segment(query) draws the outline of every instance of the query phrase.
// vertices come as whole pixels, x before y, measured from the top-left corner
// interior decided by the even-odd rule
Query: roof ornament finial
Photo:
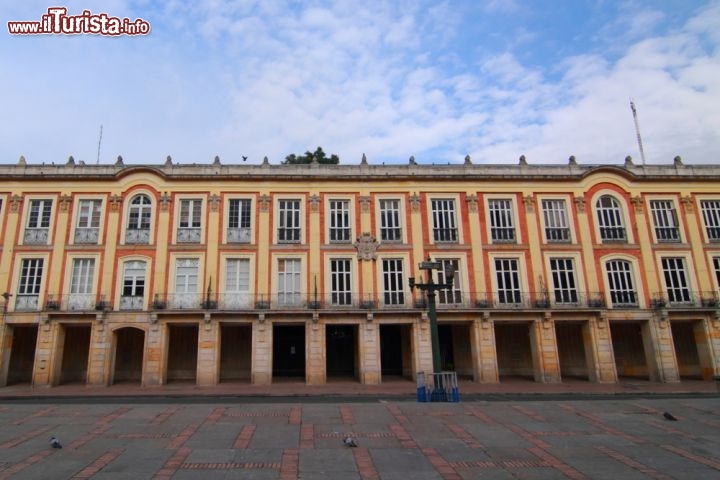
[[[124,165],[122,156],[118,154],[117,159],[114,165],[119,167]]]
[[[467,165],[471,165],[472,163],[472,161],[470,156],[469,154],[465,156],[464,160],[464,164]]]
[[[526,157],[524,154],[519,157],[519,165],[523,166],[528,164],[527,163]]]
[[[263,160],[262,165],[270,165],[269,160],[267,156],[264,156]]]
[[[25,155],[20,155],[18,162],[18,165],[22,166],[26,166],[27,165],[26,158],[23,156]]]
[[[368,165],[368,163],[367,158],[365,153],[363,153],[362,156],[361,161],[361,165]]]
[[[416,161],[414,156],[410,156],[409,159],[409,164],[412,165],[417,165]]]
[[[677,167],[685,165],[683,164],[681,156],[678,155],[674,157],[674,166]]]
[[[219,166],[221,165],[220,158],[217,154],[214,158],[213,163],[214,166]]]
[[[71,154],[68,158],[67,165],[72,166],[76,165],[75,164],[75,161],[73,156]]]
[[[625,157],[625,167],[632,166],[634,166],[634,164],[631,156],[629,155]]]
[[[577,165],[576,157],[574,155],[570,155],[568,159],[568,164],[571,165]]]
[[[165,166],[172,166],[172,159],[171,155],[167,155],[165,163]]]

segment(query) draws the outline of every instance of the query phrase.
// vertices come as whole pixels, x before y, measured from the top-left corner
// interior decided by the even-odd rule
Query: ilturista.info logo
[[[89,10],[84,10],[80,15],[68,15],[67,7],[50,7],[41,17],[40,21],[11,21],[7,22],[9,33],[13,35],[35,35],[56,34],[67,35],[88,34],[114,36],[127,35],[147,35],[150,31],[150,24],[141,18],[133,20],[111,16],[105,13],[94,14]]]

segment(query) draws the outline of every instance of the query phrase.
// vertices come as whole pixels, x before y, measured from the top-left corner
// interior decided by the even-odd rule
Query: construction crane
[[[639,125],[636,108],[634,103],[632,99],[630,99],[630,106],[632,111],[634,122],[636,133],[637,140],[643,166],[645,166],[645,156],[642,143]]]

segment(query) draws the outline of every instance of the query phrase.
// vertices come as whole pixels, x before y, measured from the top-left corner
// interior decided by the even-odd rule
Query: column
[[[111,334],[105,325],[105,312],[96,313],[96,320],[91,327],[91,335],[89,349],[88,369],[87,380],[88,385],[97,386],[105,386],[109,385],[110,375],[110,367],[113,362],[110,358],[111,348]]]
[[[545,312],[544,316],[541,320],[537,320],[532,323],[530,327],[530,339],[533,361],[534,378],[536,382],[547,383],[560,383],[561,381],[559,358],[557,347],[554,322],[550,312]]]
[[[495,338],[494,331],[494,322],[491,318],[489,312],[483,312],[480,320],[479,333],[480,338],[479,345],[480,381],[484,383],[499,383],[499,376]]]
[[[212,322],[210,313],[205,313],[203,321],[200,322],[198,333],[198,352],[197,377],[196,384],[202,386],[210,386],[219,384],[220,346],[220,325],[218,321]]]
[[[153,313],[149,315],[150,327],[147,332],[145,358],[143,369],[142,382],[143,386],[160,385],[164,384],[166,378],[165,369],[167,354],[166,347],[168,331],[166,326],[160,324],[156,314]]]
[[[366,322],[358,324],[358,346],[360,363],[359,367],[360,381],[363,384],[375,385],[380,384],[382,379],[379,325],[373,319],[373,313],[368,313]]]
[[[583,332],[583,336],[589,338],[585,345],[593,359],[592,365],[588,365],[589,375],[590,380],[599,383],[616,383],[618,379],[613,350],[609,324],[607,317],[607,312],[603,312],[598,316],[590,319]]]
[[[306,383],[309,385],[321,385],[326,383],[326,360],[325,325],[319,323],[319,314],[313,311],[313,317],[312,321],[306,325]]]
[[[251,380],[252,384],[259,385],[267,385],[272,383],[272,324],[265,319],[265,313],[259,313],[257,321],[253,322],[252,327],[252,337]]]

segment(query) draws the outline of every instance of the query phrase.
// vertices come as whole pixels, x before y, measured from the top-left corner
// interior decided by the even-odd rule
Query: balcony
[[[76,228],[74,236],[74,244],[99,244],[99,228]]]
[[[27,245],[47,245],[49,236],[49,228],[26,228],[24,234],[24,238],[23,242]]]
[[[690,309],[705,308],[716,309],[720,304],[717,293],[712,291],[706,292],[698,292],[680,289],[670,289],[669,291],[663,292],[657,292],[653,294],[651,303],[652,307],[658,309],[662,308],[673,309]]]
[[[54,295],[49,295],[45,305],[45,310],[74,311],[94,311],[97,303],[97,295],[93,293],[83,294],[78,293],[76,294]]]
[[[120,297],[120,304],[119,309],[125,311],[132,311],[143,310],[144,304],[144,296],[140,295],[124,295]]]
[[[549,227],[545,229],[546,239],[548,243],[570,243],[571,239],[570,234],[570,228],[563,228]]]
[[[616,226],[612,226],[606,227],[602,226],[599,228],[600,232],[600,237],[603,243],[627,243],[626,230],[624,227]]]
[[[201,243],[201,228],[195,228],[185,227],[183,228],[178,228],[176,238],[178,243]]]
[[[39,311],[39,295],[29,295],[17,294],[15,301],[15,311]]]
[[[678,227],[656,227],[655,230],[657,241],[661,243],[671,243],[680,241],[680,235]]]
[[[227,243],[250,243],[251,239],[251,233],[250,228],[227,228]]]
[[[127,229],[125,237],[125,244],[150,244],[150,229]]]

